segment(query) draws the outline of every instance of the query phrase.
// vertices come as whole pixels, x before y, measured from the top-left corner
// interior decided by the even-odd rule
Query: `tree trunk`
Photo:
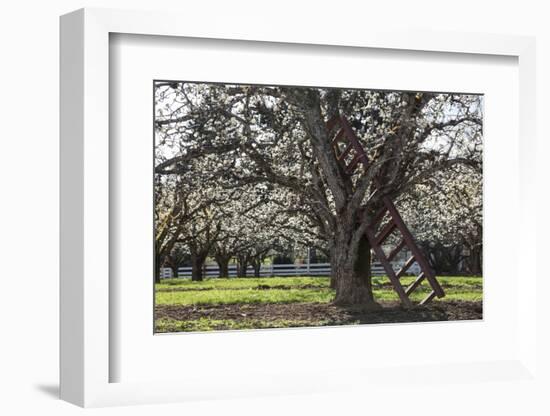
[[[192,281],[202,281],[203,279],[203,271],[204,263],[206,259],[206,256],[205,256],[194,254],[191,255],[192,271]]]
[[[371,270],[371,254],[370,245],[366,236],[362,237],[358,246],[354,248],[348,236],[352,233],[339,233],[343,235],[338,240],[331,251],[331,258],[332,272],[336,294],[334,303],[338,305],[360,305],[366,308],[380,309],[380,305],[375,302],[372,289]]]
[[[260,259],[255,259],[251,261],[251,262],[254,269],[254,276],[256,277],[260,277],[261,267],[262,262],[261,261]]]
[[[482,275],[482,261],[481,259],[482,255],[482,251],[481,247],[476,247],[471,249],[469,259],[469,268],[470,274],[478,276]]]
[[[161,259],[159,253],[155,253],[155,272],[154,279],[155,283],[160,283],[161,281],[160,275],[161,269]]]
[[[178,276],[178,266],[176,265],[172,265],[171,267],[172,273],[174,278],[177,278]]]
[[[425,242],[420,244],[421,249],[425,254],[430,265],[436,275],[452,275],[460,273],[460,265],[463,258],[461,245],[446,246],[441,243],[432,244]]]
[[[239,256],[237,259],[237,273],[238,277],[247,277],[247,274],[248,260],[247,256]]]
[[[337,270],[335,266],[332,265],[336,264],[332,262],[336,260],[334,260],[334,256],[332,252],[331,253],[330,257],[329,255],[331,268],[330,281],[329,285],[331,289],[336,289],[336,282],[338,278],[338,274],[336,273],[336,269]]]
[[[228,278],[229,276],[229,258],[223,258],[217,255],[216,259],[219,269],[219,277],[222,278]]]

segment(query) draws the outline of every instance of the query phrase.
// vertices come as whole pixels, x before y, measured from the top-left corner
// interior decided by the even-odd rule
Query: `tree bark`
[[[336,282],[338,278],[338,274],[336,273],[336,269],[334,261],[335,261],[334,256],[331,249],[331,253],[329,257],[330,259],[331,270],[329,286],[332,289],[336,289]]]
[[[161,258],[158,252],[156,252],[155,255],[155,272],[154,279],[155,283],[160,283],[161,281],[160,275],[161,269]]]
[[[204,263],[206,259],[206,255],[192,254],[191,253],[192,273],[192,281],[202,281],[203,279],[203,271]]]
[[[371,266],[371,248],[366,236],[361,237],[359,244],[355,247],[350,243],[350,239],[345,237],[345,233],[341,233],[338,243],[331,249],[331,262],[334,286],[336,293],[334,303],[337,305],[360,305],[366,308],[375,310],[380,309],[380,305],[375,302],[372,289]]]
[[[155,277],[155,283],[159,283],[161,282],[160,275],[160,268],[161,267],[157,266],[155,268],[155,274],[154,279]]]
[[[475,247],[471,249],[469,259],[469,268],[470,274],[480,276],[478,275],[482,275],[482,261],[481,259],[482,255],[482,251],[481,247]]]

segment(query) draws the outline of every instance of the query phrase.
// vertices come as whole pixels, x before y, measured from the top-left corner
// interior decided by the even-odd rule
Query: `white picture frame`
[[[219,397],[242,397],[271,394],[291,394],[358,389],[382,380],[401,377],[403,390],[413,388],[418,383],[442,382],[438,375],[446,368],[463,382],[480,383],[485,380],[506,380],[513,383],[539,383],[536,357],[537,271],[531,242],[536,241],[536,218],[529,207],[536,202],[532,179],[536,168],[535,39],[527,37],[465,33],[438,33],[406,30],[389,25],[382,29],[358,28],[335,22],[338,30],[329,33],[320,28],[304,32],[297,28],[288,28],[282,32],[274,25],[264,24],[248,28],[245,34],[236,34],[230,22],[217,21],[215,25],[206,25],[199,19],[185,19],[178,14],[96,9],[83,9],[61,17],[61,319],[60,359],[61,363],[61,398],[81,406],[97,406],[168,402]],[[519,63],[519,156],[520,174],[518,239],[516,264],[522,264],[523,284],[517,288],[519,329],[517,354],[508,360],[465,363],[442,362],[436,366],[421,366],[407,369],[409,376],[403,378],[402,369],[384,367],[366,372],[345,368],[332,370],[321,380],[318,374],[271,374],[268,379],[231,384],[232,379],[223,374],[205,390],[204,381],[189,379],[132,383],[110,382],[109,366],[116,358],[109,349],[110,298],[109,224],[109,37],[111,33],[270,42],[285,44],[330,45],[337,47],[375,48],[446,53],[516,56]]]

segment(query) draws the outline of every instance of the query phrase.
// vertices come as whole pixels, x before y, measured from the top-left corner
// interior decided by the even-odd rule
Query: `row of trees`
[[[316,247],[326,253],[326,243],[316,235],[315,230],[305,217],[287,212],[284,199],[291,197],[282,193],[268,192],[263,185],[249,185],[236,189],[227,178],[196,174],[195,168],[191,168],[188,175],[167,176],[159,175],[156,180],[163,182],[155,187],[156,193],[155,215],[156,229],[156,281],[159,281],[161,267],[171,267],[175,275],[178,267],[185,263],[190,264],[192,268],[192,279],[198,281],[203,279],[203,270],[207,258],[213,258],[219,266],[220,277],[227,277],[230,262],[237,262],[237,276],[246,276],[248,266],[253,266],[255,276],[259,276],[261,265],[267,257],[277,253],[290,253],[298,246]],[[204,161],[194,160],[199,164]]]
[[[370,248],[363,233],[381,204],[382,196],[387,195],[396,200],[413,232],[431,253],[430,259],[435,265],[460,245],[460,256],[465,255],[464,246],[470,250],[468,258],[481,256],[482,97],[473,95],[225,85],[176,82],[155,84],[156,267],[168,261],[176,249],[186,251],[191,258],[194,279],[199,279],[206,256],[213,256],[223,268],[235,257],[242,268],[247,264],[258,266],[270,250],[301,244],[317,248],[329,256],[332,267],[331,283],[336,290],[336,304],[373,304],[370,268],[358,266],[370,263]],[[336,114],[345,114],[360,138],[370,160],[369,169],[358,169],[351,177],[345,173],[334,156],[325,121]],[[445,256],[438,255],[443,246]]]

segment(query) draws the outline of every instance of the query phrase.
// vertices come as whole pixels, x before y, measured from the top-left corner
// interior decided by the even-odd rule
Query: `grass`
[[[329,286],[329,277],[297,277],[288,277],[208,279],[201,282],[194,282],[187,279],[167,279],[156,285],[156,305],[159,311],[166,311],[157,316],[155,324],[156,332],[187,332],[221,330],[303,327],[367,323],[373,318],[371,313],[350,313],[330,305],[336,293]],[[460,315],[461,309],[451,301],[482,302],[482,277],[437,277],[447,295],[442,299],[434,299],[434,305],[439,304],[452,314],[456,310],[456,316],[448,319],[479,319],[478,314],[473,317]],[[375,299],[382,302],[398,302],[398,297],[388,279],[384,277],[373,277],[373,288]],[[401,311],[399,318],[386,310],[385,317],[379,316],[384,322],[409,322],[414,319],[414,313],[424,313]],[[432,290],[425,281],[411,296],[412,301],[420,301]],[[403,277],[401,281],[404,287],[412,283],[416,277]],[[285,313],[268,312],[274,308],[284,308]],[[430,316],[417,318],[416,320],[431,320]],[[166,308],[176,309],[176,314],[168,312]]]
[[[331,301],[334,295],[331,290],[327,288],[315,289],[302,289],[298,288],[288,289],[281,289],[259,290],[251,288],[246,288],[242,289],[236,289],[222,290],[218,289],[206,290],[190,290],[180,291],[158,292],[156,296],[157,305],[209,305],[263,303],[326,303]]]
[[[272,303],[284,304],[293,303],[330,303],[334,297],[334,292],[329,286],[329,279],[325,277],[274,277],[272,278],[250,278],[210,279],[200,282],[193,282],[187,279],[168,279],[156,285],[156,305],[215,305]],[[482,277],[442,277],[438,279],[446,292],[446,300],[482,301]],[[375,299],[383,301],[398,301],[397,295],[385,277],[374,277],[373,282]],[[412,300],[420,301],[431,289],[424,283],[411,296]],[[400,280],[405,287],[414,281],[414,277],[405,277]]]

